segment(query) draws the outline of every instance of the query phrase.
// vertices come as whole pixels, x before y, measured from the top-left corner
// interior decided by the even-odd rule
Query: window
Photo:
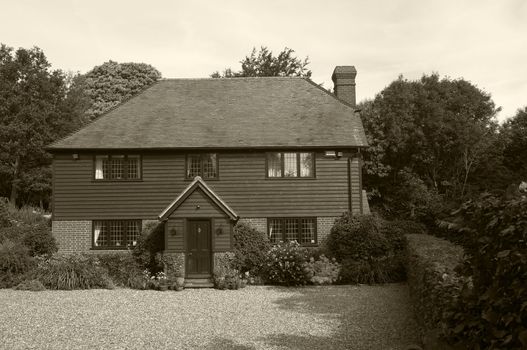
[[[94,168],[95,172],[94,176],[95,180],[110,180],[115,181],[136,180],[141,179],[141,157],[138,155],[97,155],[95,158],[95,164]]]
[[[296,241],[302,245],[312,245],[317,244],[316,229],[316,218],[268,218],[268,230],[270,241],[273,243],[277,243],[281,241]]]
[[[126,249],[129,247],[134,247],[137,243],[141,230],[141,220],[99,220],[97,221],[93,221],[93,247],[97,249]]]
[[[314,154],[307,152],[275,152],[273,153],[267,153],[267,177],[272,178],[314,178]]]
[[[218,159],[217,154],[213,153],[209,153],[205,154],[195,154],[187,155],[186,170],[186,178],[192,179],[197,176],[200,176],[205,179],[214,179],[218,178]]]

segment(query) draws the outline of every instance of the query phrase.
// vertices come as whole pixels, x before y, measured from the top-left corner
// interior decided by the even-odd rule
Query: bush
[[[462,261],[463,252],[462,248],[448,241],[428,235],[418,234],[416,235],[408,235],[407,272],[407,278],[417,323],[420,327],[421,336],[428,332],[435,331],[441,328],[442,316],[459,292],[463,282],[461,278],[455,271],[456,266]]]
[[[28,248],[18,242],[14,242],[10,240],[4,240],[0,245],[0,288],[10,288],[16,285],[25,279],[25,275],[30,271],[34,263],[28,252]]]
[[[280,242],[272,247],[266,254],[265,269],[265,276],[268,283],[282,285],[305,285],[309,280],[309,276],[305,264],[308,260],[308,256],[307,251],[296,242]]]
[[[373,258],[386,256],[391,252],[392,248],[388,239],[383,233],[383,223],[381,219],[374,215],[355,215],[348,212],[344,214],[336,220],[334,226],[332,227],[326,243],[328,249],[339,261],[348,260],[368,260]]]
[[[62,290],[85,289],[100,288],[113,289],[114,286],[108,274],[108,270],[102,266],[96,256],[80,254],[58,255],[48,258],[39,257],[37,267],[34,273],[36,278],[42,282],[45,287],[49,289]]]
[[[238,223],[234,228],[234,248],[233,246],[234,258],[233,263],[235,268],[242,272],[242,273],[249,272],[253,275],[260,275],[262,266],[264,265],[266,254],[270,248],[270,244],[266,234],[258,231],[249,225],[244,223]]]
[[[41,222],[42,223],[33,224],[17,223],[11,226],[0,228],[0,243],[6,239],[19,242],[26,246],[28,248],[28,252],[31,256],[42,255],[51,255],[57,251],[56,241],[51,232],[51,229],[47,223]]]
[[[133,250],[133,255],[140,266],[144,268],[147,268],[153,273],[161,271],[163,267],[160,261],[156,257],[156,255],[164,250],[164,225],[156,222],[151,222],[144,227],[136,245]]]
[[[241,284],[240,273],[234,266],[235,256],[233,253],[226,253],[222,254],[216,254],[215,256],[213,277],[214,287],[221,290],[228,289],[236,289],[240,288]]]
[[[9,203],[6,197],[0,197],[0,228],[9,226],[10,224],[9,213],[9,209],[8,207]]]
[[[394,226],[375,215],[354,215],[345,212],[335,223],[331,230],[327,240],[327,248],[330,255],[335,256],[342,265],[340,283],[382,283],[403,281],[405,278],[404,253],[406,245],[406,240],[399,227]]]
[[[387,223],[391,230],[393,230],[403,235],[406,234],[426,234],[426,227],[422,224],[418,222],[411,220],[392,220]]]
[[[143,275],[144,268],[136,261],[133,255],[127,252],[128,253],[106,253],[97,255],[97,258],[100,263],[100,266],[106,269],[111,280],[116,286],[132,288],[133,289],[146,289],[146,281]]]
[[[38,280],[34,279],[32,280],[26,280],[22,282],[14,287],[15,290],[38,291],[42,291],[46,290],[45,286]]]
[[[340,264],[334,259],[328,259],[325,255],[321,255],[317,258],[312,256],[306,264],[305,262],[305,268],[310,282],[316,285],[334,284],[338,280],[341,268]]]
[[[473,348],[492,348],[523,349],[527,348],[527,291],[526,283],[527,277],[527,197],[517,193],[516,197],[506,199],[485,195],[479,199],[465,203],[459,210],[453,224],[465,237],[465,257],[462,272],[469,282],[465,284],[458,300],[447,315],[446,322],[448,339],[463,346]]]

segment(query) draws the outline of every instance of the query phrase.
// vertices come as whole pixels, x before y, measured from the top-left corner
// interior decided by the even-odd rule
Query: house
[[[61,252],[103,251],[124,249],[134,245],[143,227],[150,221],[161,222],[165,227],[165,252],[184,255],[187,277],[210,276],[216,257],[232,249],[233,225],[239,221],[246,222],[269,235],[271,241],[296,240],[302,245],[316,246],[323,242],[336,218],[346,211],[361,213],[368,209],[361,182],[361,151],[367,144],[361,120],[355,110],[355,67],[338,65],[333,74],[335,96],[307,79],[286,77],[216,79],[170,79],[160,81],[76,132],[49,146],[48,150],[53,154],[53,181],[52,228]]]

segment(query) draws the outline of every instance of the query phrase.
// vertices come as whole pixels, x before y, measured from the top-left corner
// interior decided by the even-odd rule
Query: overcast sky
[[[4,2],[0,19],[0,42],[15,48],[37,46],[41,48],[55,68],[83,73],[108,60],[123,62],[143,62],[153,65],[167,78],[207,77],[214,71],[230,67],[239,69],[239,61],[255,47],[266,46],[277,53],[286,46],[295,50],[299,57],[309,56],[313,81],[332,87],[331,74],[335,65],[354,65],[357,69],[357,100],[371,98],[401,74],[410,80],[434,72],[453,78],[464,78],[491,94],[495,103],[504,109],[499,116],[500,121],[513,115],[517,109],[527,105],[527,1],[523,0],[402,0],[368,1],[294,0],[227,1],[127,0],[40,1],[17,0]]]

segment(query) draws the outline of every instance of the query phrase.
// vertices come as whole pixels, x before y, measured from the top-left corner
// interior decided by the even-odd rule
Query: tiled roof
[[[278,147],[353,147],[368,146],[360,118],[353,108],[310,81],[302,78],[280,77],[263,78],[195,79],[172,79],[160,81],[133,98],[115,108],[78,131],[49,146],[49,150],[72,149],[161,149],[184,148],[255,148]]]

